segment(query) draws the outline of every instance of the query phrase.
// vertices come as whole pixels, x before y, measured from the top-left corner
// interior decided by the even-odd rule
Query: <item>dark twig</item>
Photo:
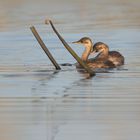
[[[55,60],[46,46],[39,35],[34,26],[30,27],[30,28],[33,34],[37,40],[41,47],[49,58],[57,70],[60,70],[61,69],[57,62]]]

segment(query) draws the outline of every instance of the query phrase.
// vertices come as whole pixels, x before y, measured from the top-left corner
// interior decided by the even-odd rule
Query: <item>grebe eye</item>
[[[96,52],[98,52],[100,50],[96,47],[95,47],[92,49]]]

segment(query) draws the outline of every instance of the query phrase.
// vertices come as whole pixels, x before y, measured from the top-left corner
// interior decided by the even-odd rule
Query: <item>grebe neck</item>
[[[92,49],[92,47],[88,47],[86,46],[81,58],[83,61],[87,61],[90,53],[91,53]]]

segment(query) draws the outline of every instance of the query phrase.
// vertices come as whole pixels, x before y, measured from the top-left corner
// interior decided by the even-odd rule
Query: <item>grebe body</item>
[[[93,47],[93,52],[96,51],[94,52],[99,52],[99,58],[101,54],[102,57],[106,57],[108,61],[112,62],[116,68],[118,66],[124,65],[124,57],[120,52],[116,51],[109,51],[109,47],[104,43],[100,42],[96,43],[95,43]]]

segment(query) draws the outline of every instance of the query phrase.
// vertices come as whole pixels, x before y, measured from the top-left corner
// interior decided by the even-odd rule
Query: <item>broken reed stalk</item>
[[[53,64],[55,66],[56,70],[60,70],[61,69],[59,65],[55,60],[46,46],[39,35],[34,26],[33,26],[29,28],[31,29],[31,30],[36,39],[40,45],[41,47],[49,58]]]
[[[81,59],[74,51],[67,43],[61,36],[56,29],[53,24],[51,20],[46,20],[45,23],[48,24],[48,22],[49,22],[53,30],[61,41],[66,49],[70,52],[70,53],[77,61],[90,75],[90,76],[94,76],[95,74],[95,72],[90,69],[87,64],[84,63]]]

